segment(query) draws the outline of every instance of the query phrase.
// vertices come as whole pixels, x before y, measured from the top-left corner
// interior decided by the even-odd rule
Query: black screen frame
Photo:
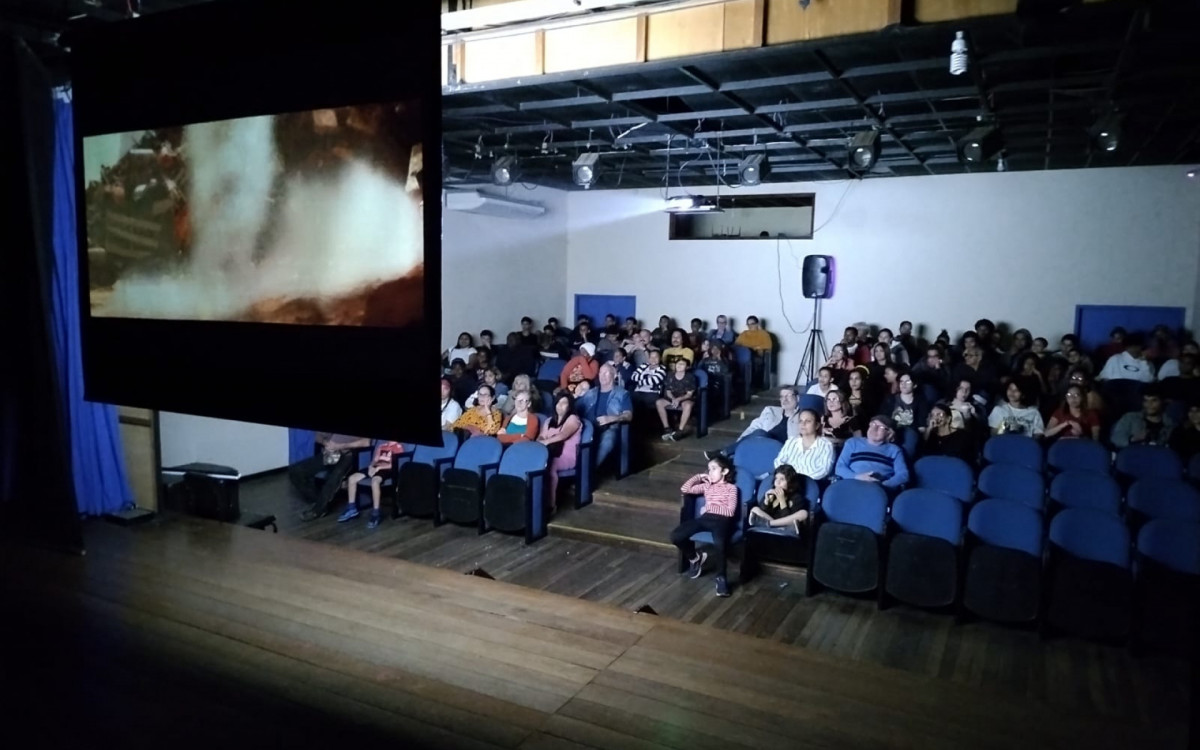
[[[353,0],[317,4],[308,0],[245,0],[212,3],[120,22],[75,29],[69,34],[76,129],[76,206],[79,235],[81,335],[86,399],[162,410],[423,443],[439,442],[439,352],[441,308],[440,9],[435,2],[381,3]],[[422,121],[424,209],[424,316],[420,324],[399,328],[299,325],[93,317],[90,312],[82,140],[88,136],[284,112],[419,99]]]

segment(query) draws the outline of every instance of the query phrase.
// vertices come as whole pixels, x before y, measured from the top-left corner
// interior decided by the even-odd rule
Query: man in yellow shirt
[[[755,316],[749,316],[746,321],[746,330],[739,334],[733,344],[744,346],[759,354],[772,350],[773,344],[770,334],[760,326],[759,319]]]

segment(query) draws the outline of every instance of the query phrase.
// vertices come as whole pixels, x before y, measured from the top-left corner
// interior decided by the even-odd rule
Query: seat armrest
[[[699,499],[703,495],[688,493],[681,493],[681,502],[680,521],[681,523],[695,518],[697,505]]]

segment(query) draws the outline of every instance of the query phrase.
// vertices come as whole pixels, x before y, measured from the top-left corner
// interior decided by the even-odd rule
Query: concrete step
[[[629,507],[644,507],[657,508],[668,507],[677,508],[679,503],[679,489],[683,479],[676,480],[673,476],[651,476],[649,472],[644,472],[624,478],[619,482],[607,483],[594,492],[594,502]]]

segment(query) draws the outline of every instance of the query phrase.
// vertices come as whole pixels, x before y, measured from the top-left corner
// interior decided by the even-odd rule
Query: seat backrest
[[[1055,477],[1051,484],[1050,491],[1050,498],[1065,507],[1076,508],[1088,508],[1116,515],[1120,513],[1121,489],[1117,482],[1109,475],[1087,470],[1067,470]]]
[[[974,474],[970,466],[962,459],[946,456],[930,456],[919,459],[914,466],[914,473],[916,481],[916,487],[939,491],[962,502],[969,502],[972,498],[975,481]]]
[[[824,414],[825,403],[825,399],[818,395],[805,393],[799,397],[798,404],[799,410],[810,410],[816,412],[819,416]]]
[[[697,389],[703,389],[709,387],[709,377],[707,372],[702,368],[695,368],[690,371],[696,379]]]
[[[413,453],[412,462],[432,465],[435,460],[455,457],[459,444],[459,438],[454,432],[442,431],[442,444],[433,446],[417,445]]]
[[[984,458],[988,463],[999,464],[1013,464],[1037,471],[1041,471],[1043,466],[1043,452],[1040,444],[1031,436],[1016,434],[1005,434],[991,437],[984,445]]]
[[[1086,439],[1059,439],[1051,446],[1048,455],[1048,465],[1058,471],[1089,471],[1107,474],[1111,472],[1111,456],[1107,448],[1094,440]]]
[[[894,500],[892,508],[892,519],[903,532],[939,538],[957,546],[961,540],[961,536],[963,517],[962,504],[950,496],[934,490],[916,488],[904,491]]]
[[[780,442],[764,436],[755,436],[742,441],[738,446],[734,455],[734,465],[737,470],[737,474],[747,473],[751,476],[755,477],[773,470],[775,458],[783,447]]]
[[[566,363],[562,358],[554,358],[552,359],[544,359],[538,369],[536,380],[558,381]]]
[[[1200,576],[1200,523],[1184,523],[1161,519],[1148,521],[1139,531],[1136,545],[1139,553],[1177,572]]]
[[[1130,508],[1139,512],[1150,518],[1192,522],[1200,522],[1200,491],[1182,479],[1149,478],[1137,480],[1129,489],[1127,499]]]
[[[1116,469],[1121,474],[1134,479],[1157,478],[1179,479],[1183,473],[1183,465],[1177,454],[1167,446],[1139,445],[1128,445],[1117,453]]]
[[[454,468],[478,472],[481,465],[492,464],[499,462],[503,451],[503,446],[497,438],[486,436],[474,436],[464,442],[455,457]]]
[[[1139,381],[1127,379],[1104,380],[1099,387],[1107,408],[1115,415],[1124,414],[1131,411],[1141,410],[1142,391],[1145,385]]]
[[[738,364],[743,366],[748,365],[752,362],[752,352],[748,347],[740,345],[734,345],[732,348],[735,360]]]
[[[549,457],[548,448],[539,442],[528,441],[511,444],[504,452],[500,462],[498,473],[504,475],[518,477],[524,479],[529,472],[547,468]]]
[[[886,492],[878,483],[852,479],[843,479],[832,484],[825,492],[821,502],[821,509],[828,520],[840,523],[864,526],[879,534],[884,534],[888,500]]]
[[[1001,499],[986,499],[974,505],[968,517],[967,528],[985,544],[1021,551],[1039,558],[1042,554],[1044,522],[1040,513],[1021,504]]]
[[[1108,563],[1127,569],[1130,565],[1130,539],[1128,530],[1121,520],[1108,514],[1088,509],[1072,509],[1064,509],[1051,520],[1049,536],[1050,541],[1067,552],[1081,559]]]
[[[916,455],[918,451],[920,443],[920,434],[918,430],[915,426],[905,426],[897,429],[897,443],[901,448],[904,454],[906,461],[910,464],[916,460]]]
[[[1044,479],[1040,473],[1014,464],[994,464],[985,467],[979,478],[979,489],[982,495],[989,498],[998,498],[1016,501],[1038,510],[1043,509],[1045,492]]]

